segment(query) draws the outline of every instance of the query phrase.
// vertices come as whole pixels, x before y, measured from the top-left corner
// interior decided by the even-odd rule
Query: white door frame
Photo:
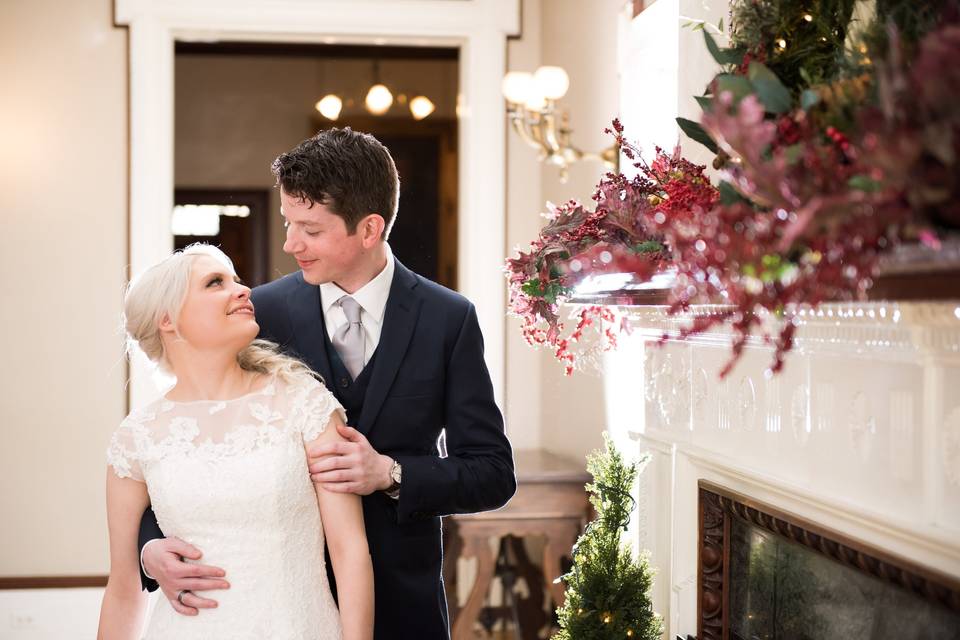
[[[131,274],[137,274],[172,251],[170,224],[173,203],[174,133],[174,46],[176,41],[251,41],[459,46],[459,194],[458,277],[460,291],[475,303],[485,340],[487,359],[498,403],[504,399],[505,335],[505,286],[501,268],[505,249],[505,117],[499,86],[506,67],[506,38],[519,32],[519,0],[115,0],[115,22],[129,27],[130,155],[130,221],[129,234]],[[138,408],[158,394],[146,363],[135,359],[131,369],[131,408]]]

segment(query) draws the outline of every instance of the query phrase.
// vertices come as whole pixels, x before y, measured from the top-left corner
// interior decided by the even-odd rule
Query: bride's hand
[[[229,583],[221,578],[226,574],[221,568],[200,564],[186,563],[183,558],[197,560],[203,555],[200,550],[176,537],[169,537],[152,541],[143,548],[142,560],[145,571],[157,581],[164,595],[176,611],[184,615],[197,615],[200,608],[214,608],[218,606],[217,601],[196,595],[197,591],[229,588]],[[181,591],[185,592],[178,601]]]
[[[324,442],[316,441],[308,444],[306,449],[312,481],[328,491],[361,495],[369,495],[375,491],[389,488],[392,483],[389,471],[394,461],[388,456],[379,454],[359,431],[337,421],[336,428],[343,441],[337,442]]]

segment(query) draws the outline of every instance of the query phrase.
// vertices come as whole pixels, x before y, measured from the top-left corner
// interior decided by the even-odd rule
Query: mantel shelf
[[[867,301],[876,302],[960,302],[960,262],[955,264],[906,269],[881,273],[868,293]],[[569,304],[586,305],[639,306],[664,306],[670,303],[670,288],[635,288],[630,285],[621,289],[577,295],[569,300]]]
[[[960,236],[951,236],[943,242],[941,248],[937,250],[915,244],[904,245],[881,260],[878,275],[873,287],[868,291],[867,300],[892,302],[911,301],[960,301]],[[569,300],[569,304],[631,306],[660,306],[669,304],[672,284],[672,274],[667,270],[648,282],[630,282],[619,289],[578,294]]]

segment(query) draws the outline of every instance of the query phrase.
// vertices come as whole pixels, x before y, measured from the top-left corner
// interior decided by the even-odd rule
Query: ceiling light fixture
[[[384,115],[390,108],[393,102],[393,96],[389,89],[383,84],[374,84],[368,91],[365,100],[366,109],[372,114],[378,116]]]
[[[395,101],[402,107],[408,108],[412,117],[416,120],[422,120],[428,117],[436,111],[436,105],[427,97],[423,95],[418,95],[408,100],[408,94],[402,93],[395,96],[385,83],[380,80],[379,60],[372,60],[372,84],[367,91],[363,102],[366,110],[374,116],[383,116],[391,109]],[[316,110],[327,120],[337,121],[347,108],[347,114],[354,112],[354,106],[359,102],[347,95],[344,99],[333,92],[324,96],[314,104]]]
[[[318,101],[315,106],[317,111],[326,118],[333,121],[337,120],[341,112],[343,106],[343,102],[340,97],[334,94],[328,94]]]

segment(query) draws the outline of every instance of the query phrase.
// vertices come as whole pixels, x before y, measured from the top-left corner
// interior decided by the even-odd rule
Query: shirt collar
[[[384,242],[386,258],[386,264],[383,270],[369,282],[352,294],[348,294],[333,282],[319,284],[323,306],[323,310],[325,317],[331,306],[345,295],[351,295],[366,312],[379,323],[382,323],[395,269],[394,258],[389,244]]]

